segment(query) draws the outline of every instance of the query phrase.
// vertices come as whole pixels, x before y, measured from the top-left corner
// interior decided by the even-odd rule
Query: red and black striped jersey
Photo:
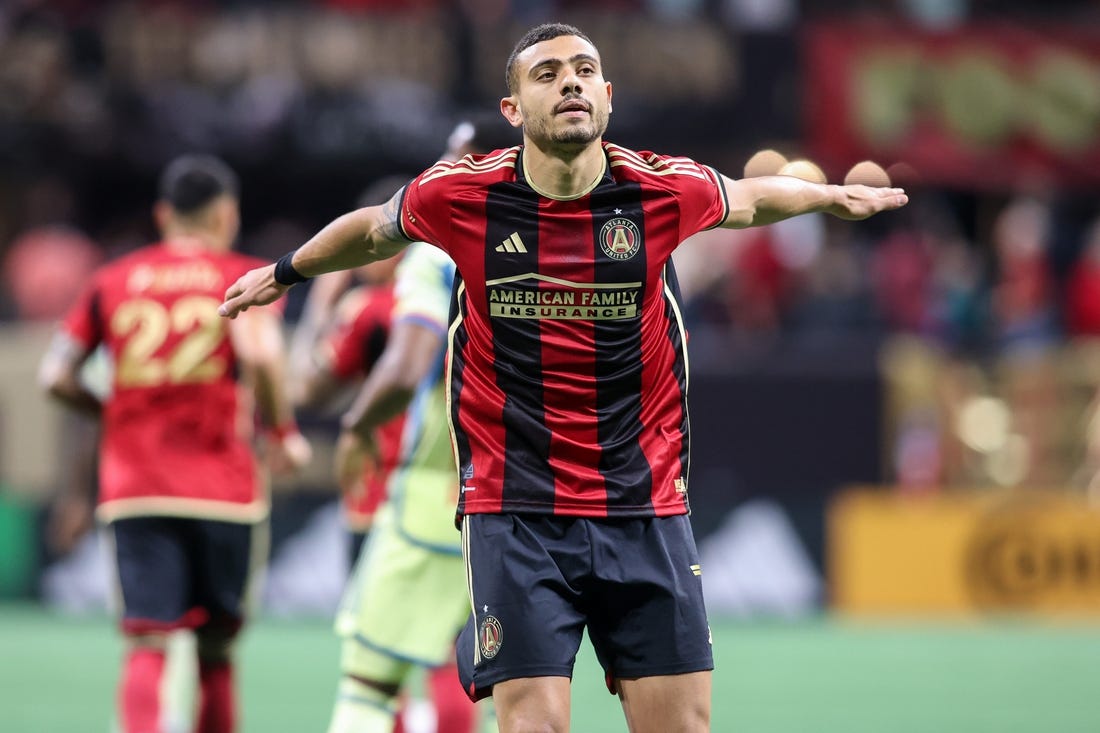
[[[455,262],[458,272],[450,333],[449,387],[450,413],[461,485],[458,513],[537,513],[594,517],[642,517],[686,514],[689,453],[686,337],[670,254],[686,237],[724,222],[729,208],[719,174],[687,158],[636,152],[605,142],[605,170],[582,195],[565,200],[538,191],[525,175],[522,146],[434,165],[405,187],[400,222],[406,237],[439,245]]]

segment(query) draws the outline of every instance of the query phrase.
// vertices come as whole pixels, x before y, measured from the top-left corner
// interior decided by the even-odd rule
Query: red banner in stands
[[[1065,27],[986,26],[936,33],[882,23],[827,24],[813,26],[808,30],[805,61],[807,140],[813,155],[835,181],[856,161],[870,158],[886,165],[907,163],[928,183],[999,190],[1024,186],[1044,188],[1051,185],[1077,187],[1100,184],[1100,30]]]

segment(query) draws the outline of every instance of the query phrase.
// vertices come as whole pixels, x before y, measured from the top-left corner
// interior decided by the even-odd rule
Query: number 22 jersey
[[[239,367],[229,335],[228,321],[216,313],[227,287],[247,271],[267,263],[235,252],[219,253],[157,244],[145,247],[99,269],[63,323],[63,330],[89,351],[102,344],[113,362],[111,393],[104,403],[98,516],[105,521],[128,516],[151,515],[187,516],[245,522],[265,517],[269,506],[251,447],[254,414],[251,394],[239,381]]]

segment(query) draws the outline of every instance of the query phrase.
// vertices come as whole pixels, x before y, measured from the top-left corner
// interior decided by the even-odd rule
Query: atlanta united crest
[[[602,227],[599,238],[602,251],[610,258],[618,260],[626,260],[632,258],[640,249],[642,237],[637,225],[631,220],[624,218],[612,218]]]
[[[491,615],[487,615],[481,622],[478,635],[481,656],[487,659],[492,659],[498,654],[501,647],[503,638],[502,627],[498,619]]]

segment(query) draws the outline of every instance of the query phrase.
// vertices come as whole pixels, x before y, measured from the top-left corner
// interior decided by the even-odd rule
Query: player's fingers
[[[240,279],[239,279],[227,288],[224,295],[223,300],[229,300],[242,294],[245,288]]]
[[[887,189],[884,198],[888,206],[892,208],[898,208],[907,204],[908,202],[908,198],[903,189]]]
[[[238,314],[248,309],[246,304],[245,306],[243,295],[227,300],[218,308],[218,315],[232,319],[236,318]]]

